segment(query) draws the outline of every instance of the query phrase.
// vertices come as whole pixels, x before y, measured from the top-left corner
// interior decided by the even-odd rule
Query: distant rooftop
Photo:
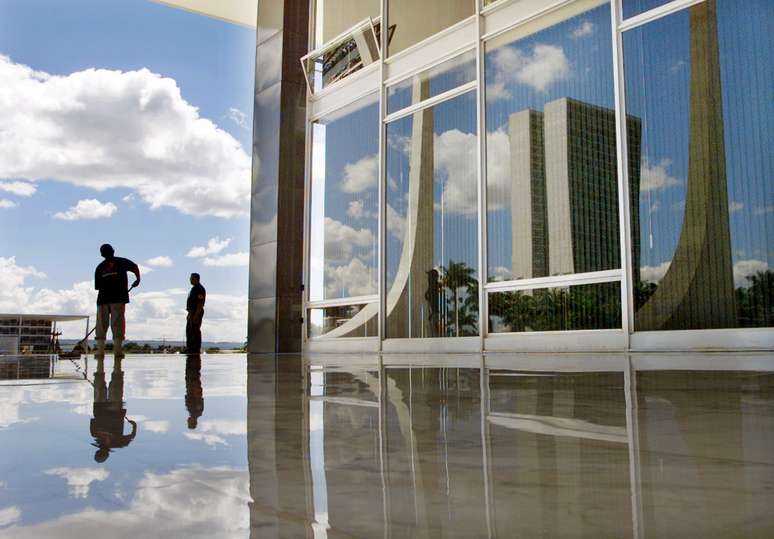
[[[89,318],[89,315],[77,314],[70,315],[56,314],[48,314],[12,313],[0,313],[0,319],[19,319],[17,318],[28,319],[43,320],[55,322],[77,321]]]

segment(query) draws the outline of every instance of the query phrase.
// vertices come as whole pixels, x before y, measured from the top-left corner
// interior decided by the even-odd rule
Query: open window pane
[[[757,327],[771,327],[774,323],[774,166],[771,156],[771,142],[774,138],[774,102],[771,83],[774,78],[774,13],[768,0],[709,0],[624,33],[624,51],[627,113],[642,119],[642,148],[629,146],[629,161],[638,161],[642,172],[632,201],[635,325],[637,331]]]
[[[333,115],[315,122],[313,126],[310,215],[310,300],[315,301],[377,294],[378,172],[379,111],[377,97],[375,93]]]
[[[386,255],[387,311],[387,334],[388,338],[469,336],[478,334],[477,205],[477,160],[476,92],[469,92],[390,123],[387,127],[387,248]],[[429,90],[429,82],[416,81],[413,89],[420,101]]]
[[[317,92],[328,86],[337,82],[380,59],[376,32],[370,22],[354,30],[346,37],[327,48],[322,52],[304,59],[303,62],[308,84],[312,92]]]
[[[491,333],[616,329],[621,328],[621,299],[619,282],[490,293],[489,298],[489,321]]]
[[[475,0],[388,0],[390,38],[388,48],[389,54],[395,54],[471,16],[475,13]]]
[[[314,48],[318,48],[355,25],[367,18],[376,19],[380,16],[381,4],[380,0],[315,0],[315,44]]]

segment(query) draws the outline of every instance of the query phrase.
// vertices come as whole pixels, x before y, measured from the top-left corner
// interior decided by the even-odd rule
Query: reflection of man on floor
[[[109,386],[106,386],[104,367],[104,359],[97,356],[97,368],[94,375],[94,392],[93,415],[90,425],[91,434],[94,438],[94,446],[98,448],[94,456],[95,461],[104,462],[108,457],[111,450],[126,447],[136,437],[137,427],[135,422],[126,418],[126,411],[123,400],[124,380],[120,357],[115,359]],[[132,428],[130,434],[123,434],[125,418]]]
[[[188,428],[194,430],[197,426],[198,419],[203,413],[204,407],[203,390],[201,380],[201,356],[197,354],[187,355],[185,377],[186,387],[185,404],[189,414],[188,421]]]

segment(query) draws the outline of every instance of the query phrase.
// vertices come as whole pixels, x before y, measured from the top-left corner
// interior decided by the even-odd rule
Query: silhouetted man
[[[108,326],[111,328],[114,347],[114,353],[116,357],[122,356],[122,346],[125,335],[125,306],[129,301],[127,272],[132,272],[136,277],[132,289],[140,284],[140,272],[138,266],[130,260],[114,256],[114,248],[108,244],[103,244],[100,248],[100,254],[106,259],[97,266],[95,273],[95,288],[98,292],[96,326],[97,355],[104,356],[106,338]]]
[[[186,387],[185,403],[189,416],[187,422],[188,428],[192,430],[197,428],[198,418],[203,415],[204,405],[203,390],[201,380],[201,356],[198,354],[187,355],[185,377]]]
[[[97,368],[94,375],[94,391],[93,414],[90,424],[90,432],[94,439],[93,445],[98,448],[94,456],[96,462],[104,462],[109,456],[111,449],[126,447],[135,438],[137,431],[137,423],[126,418],[126,411],[123,400],[124,385],[123,372],[121,366],[121,358],[115,358],[109,387],[106,387],[103,356],[97,356]],[[125,418],[132,428],[130,434],[123,434]]]
[[[206,298],[206,290],[200,283],[200,275],[197,273],[192,273],[190,277],[190,282],[192,287],[187,300],[186,348],[187,353],[192,354],[199,354],[201,350],[201,328],[204,312],[204,306]]]

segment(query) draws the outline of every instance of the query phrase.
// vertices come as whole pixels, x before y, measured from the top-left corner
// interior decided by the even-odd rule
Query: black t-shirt
[[[118,257],[113,257],[115,258],[107,259],[98,265],[95,271],[95,289],[99,291],[98,294],[97,305],[101,305],[113,303],[129,303],[128,285],[127,272],[139,272],[138,266],[130,260]]]
[[[197,285],[193,285],[189,294],[187,301],[187,306],[186,308],[188,312],[195,312],[198,306],[200,305],[203,307],[205,302],[206,296],[206,291],[204,287],[199,283],[195,284]]]

